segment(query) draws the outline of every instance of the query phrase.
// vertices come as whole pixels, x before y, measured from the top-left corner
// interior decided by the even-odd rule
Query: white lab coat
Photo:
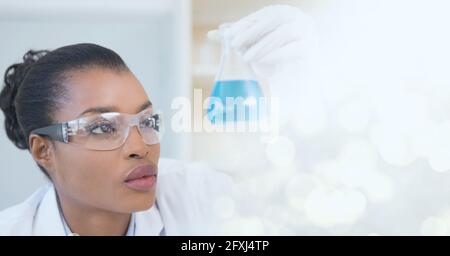
[[[213,170],[202,164],[186,164],[179,161],[167,159],[160,159],[156,195],[157,204],[147,210],[135,213],[135,235],[159,235],[162,229],[164,235],[212,235],[217,234],[218,219],[213,206],[216,198],[229,192],[232,185],[231,177]],[[56,199],[56,194],[52,184],[47,184],[40,188],[24,202],[0,212],[0,235],[66,235]]]

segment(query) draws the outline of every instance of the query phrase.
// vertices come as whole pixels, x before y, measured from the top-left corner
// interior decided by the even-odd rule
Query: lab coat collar
[[[55,190],[53,185],[50,184],[47,192],[38,207],[33,224],[33,235],[43,235],[62,236],[66,235],[62,217],[59,211]],[[158,235],[162,235],[164,226],[157,204],[155,203],[150,209],[135,213],[135,229],[134,231],[135,235],[145,236]]]
[[[33,235],[54,236],[64,236],[65,232],[64,228],[59,211],[57,201],[55,190],[53,185],[49,185],[47,192],[38,207],[33,224]]]
[[[159,208],[156,202],[150,209],[143,211],[135,213],[135,236],[154,236],[163,235],[164,231],[164,225],[160,213]]]

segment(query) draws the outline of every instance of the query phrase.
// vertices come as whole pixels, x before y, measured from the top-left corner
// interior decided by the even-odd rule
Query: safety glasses
[[[161,133],[161,120],[159,114],[153,114],[152,109],[147,109],[135,115],[131,114],[113,112],[91,115],[66,122],[55,124],[49,126],[36,129],[30,133],[45,136],[57,141],[79,145],[92,150],[113,150],[122,146],[126,140],[132,127],[136,126],[145,144],[152,145],[160,143]]]

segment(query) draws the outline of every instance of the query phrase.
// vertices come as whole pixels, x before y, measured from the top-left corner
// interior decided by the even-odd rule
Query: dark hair
[[[28,140],[31,131],[35,129],[47,126],[54,123],[53,116],[58,107],[68,97],[64,83],[70,72],[93,67],[107,68],[117,70],[128,70],[127,66],[118,54],[111,50],[98,45],[92,44],[84,43],[62,47],[52,51],[44,50],[37,51],[31,50],[26,53],[23,57],[23,62],[11,65],[6,70],[4,77],[4,86],[0,94],[0,106],[5,116],[4,124],[8,138],[20,149],[29,149]],[[46,171],[40,166],[39,166],[44,172],[47,175]]]

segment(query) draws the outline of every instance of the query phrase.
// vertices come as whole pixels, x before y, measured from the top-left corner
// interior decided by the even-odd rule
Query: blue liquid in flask
[[[217,80],[212,91],[208,109],[208,117],[212,124],[217,124],[223,122],[252,121],[257,121],[261,118],[263,110],[259,100],[264,96],[258,82],[255,80]],[[231,99],[234,104],[229,104]]]

